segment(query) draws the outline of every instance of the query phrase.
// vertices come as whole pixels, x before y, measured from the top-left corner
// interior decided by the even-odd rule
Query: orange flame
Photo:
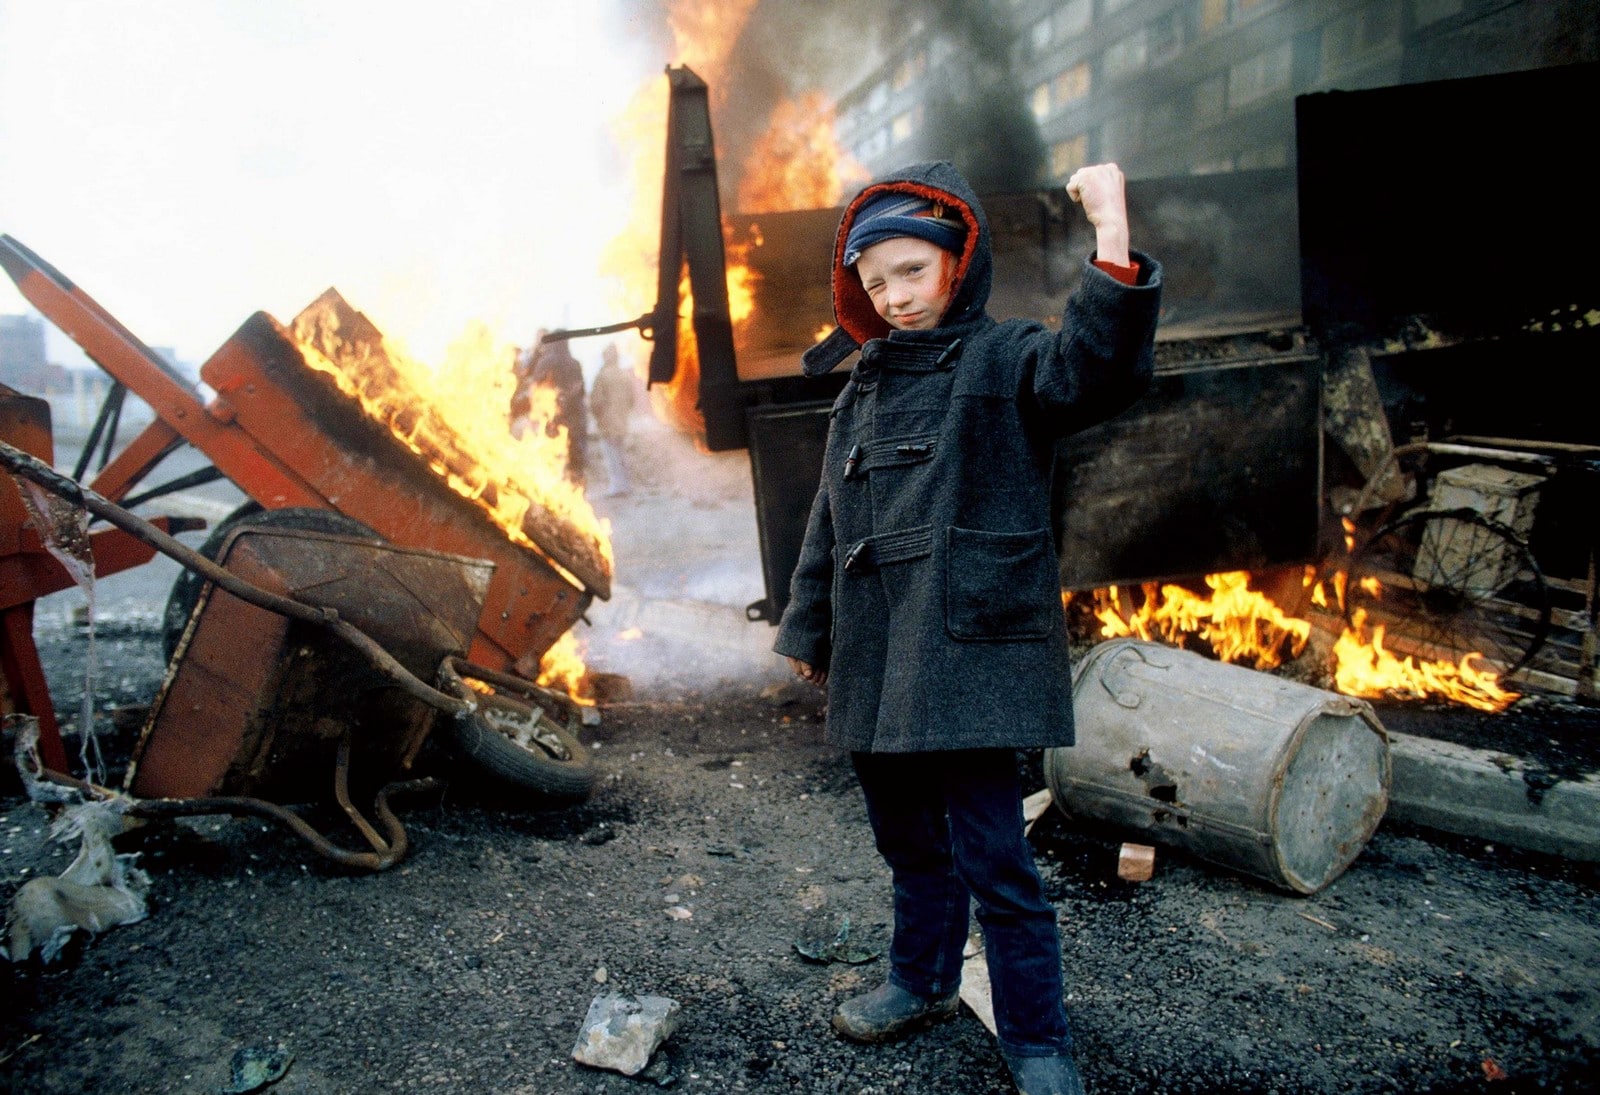
[[[1335,688],[1346,695],[1373,698],[1422,698],[1439,697],[1490,712],[1502,711],[1519,696],[1500,687],[1498,674],[1473,664],[1483,658],[1478,652],[1466,654],[1456,664],[1445,661],[1419,661],[1413,656],[1398,658],[1385,648],[1385,626],[1376,624],[1368,637],[1364,610],[1357,609],[1335,645]]]
[[[747,213],[826,208],[839,204],[847,186],[867,182],[867,172],[838,143],[834,135],[834,105],[821,92],[811,91],[781,103],[773,112],[768,131],[757,141],[745,165],[739,191],[739,208]]]
[[[1258,669],[1271,669],[1283,664],[1286,644],[1291,658],[1303,651],[1311,632],[1310,622],[1289,617],[1262,593],[1248,589],[1249,575],[1243,571],[1208,575],[1205,579],[1213,594],[1207,599],[1175,584],[1144,583],[1144,601],[1136,611],[1124,612],[1118,587],[1095,591],[1095,617],[1102,622],[1101,634],[1107,638],[1134,636],[1147,640],[1158,640],[1182,647],[1190,634],[1207,641],[1218,658],[1227,662],[1248,661]]]
[[[343,392],[357,401],[369,417],[388,426],[393,435],[426,461],[456,492],[480,505],[513,541],[543,551],[524,531],[525,520],[535,507],[556,516],[583,536],[611,569],[610,523],[598,519],[580,487],[566,479],[567,440],[564,428],[549,437],[545,428],[529,429],[520,438],[512,436],[507,415],[514,380],[511,370],[514,348],[497,344],[485,325],[474,323],[448,349],[444,366],[436,371],[409,356],[398,342],[384,337],[381,347],[342,338],[337,298],[327,294],[295,318],[294,335],[308,366],[331,377]],[[535,401],[535,424],[549,423],[554,413],[553,393],[548,401]]]
[[[834,141],[832,105],[822,93],[812,91],[780,104],[771,116],[767,133],[755,143],[743,167],[738,199],[741,212],[754,213],[832,206],[850,181],[866,179],[864,170]],[[619,290],[618,314],[638,314],[640,301],[649,300],[656,291],[668,89],[666,80],[657,80],[640,89],[616,124],[618,142],[632,151],[636,199],[629,223],[607,248],[603,266]],[[669,7],[668,19],[680,63],[694,70],[712,90],[713,129],[723,100],[717,93],[727,72],[730,57],[756,5],[755,0],[678,0]],[[699,381],[697,347],[691,320],[695,306],[685,271],[680,271],[677,368],[671,381],[650,386],[650,404],[658,418],[703,443],[704,421],[697,407]],[[748,239],[736,240],[725,222],[725,261],[730,313],[736,343],[752,311],[756,276],[749,262],[750,251],[763,245],[758,227],[752,228]],[[647,374],[647,356],[641,345],[633,350],[633,367],[642,377]]]
[[[1091,613],[1099,623],[1101,638],[1133,637],[1184,647],[1191,638],[1205,642],[1220,661],[1245,663],[1269,671],[1301,655],[1309,644],[1312,622],[1288,614],[1263,593],[1249,589],[1250,574],[1229,571],[1204,578],[1212,593],[1205,597],[1177,584],[1144,583],[1138,605],[1116,585],[1091,591]],[[1468,653],[1458,661],[1420,661],[1414,656],[1397,657],[1385,647],[1385,627],[1368,628],[1365,613],[1357,609],[1333,645],[1332,687],[1345,695],[1370,699],[1443,699],[1491,712],[1504,710],[1519,694],[1504,689],[1480,652]],[[1305,583],[1311,605],[1330,610],[1329,591],[1316,581],[1314,569],[1306,568]],[[1340,571],[1331,577],[1335,604],[1342,605],[1347,573]],[[1063,594],[1063,605],[1072,603],[1072,593]]]
[[[589,691],[585,661],[586,645],[577,638],[572,631],[568,631],[543,655],[536,683],[542,687],[559,688],[580,704],[593,705],[595,701]]]

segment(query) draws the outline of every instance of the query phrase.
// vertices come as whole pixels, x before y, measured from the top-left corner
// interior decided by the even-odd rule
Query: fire
[[[559,688],[580,704],[592,705],[594,701],[587,688],[586,676],[588,671],[584,661],[585,645],[569,630],[546,652],[542,659],[536,683],[542,687]]]
[[[1348,695],[1368,697],[1425,698],[1438,696],[1486,711],[1501,711],[1519,696],[1500,687],[1498,674],[1474,665],[1483,655],[1469,652],[1454,664],[1444,661],[1420,661],[1410,655],[1399,659],[1385,648],[1385,627],[1376,624],[1368,638],[1365,612],[1358,609],[1335,645],[1335,688]]]
[[[331,290],[296,317],[292,330],[307,365],[324,374],[433,469],[454,491],[481,507],[512,541],[537,551],[580,584],[591,584],[597,574],[609,580],[613,566],[609,522],[597,517],[581,488],[566,477],[568,440],[565,428],[545,429],[555,416],[555,392],[537,387],[531,392],[530,428],[513,437],[507,414],[515,381],[511,369],[516,349],[497,342],[484,324],[472,324],[447,351],[445,364],[435,371],[411,357],[398,342],[382,337]],[[548,677],[575,692],[584,668],[570,631],[543,657],[540,684]]]
[[[514,383],[511,368],[515,348],[497,343],[484,324],[473,324],[449,347],[444,365],[436,371],[412,358],[397,341],[376,335],[331,291],[299,314],[292,325],[297,344],[309,367],[330,376],[343,392],[358,401],[368,416],[387,425],[396,437],[425,460],[458,493],[482,507],[513,541],[549,555],[553,546],[530,537],[528,527],[551,515],[570,528],[601,561],[608,577],[612,563],[609,523],[597,518],[581,487],[566,478],[567,440],[564,429],[549,437],[543,428],[528,429],[519,439],[510,432],[507,412]],[[535,404],[530,415],[536,425],[549,422],[554,414],[554,394],[535,389]],[[572,571],[576,560],[567,559],[563,568]]]
[[[806,92],[780,104],[772,113],[766,134],[756,142],[744,165],[737,197],[740,210],[749,214],[836,205],[846,185],[866,174],[833,139],[833,104],[819,92]],[[630,220],[607,248],[603,267],[618,289],[617,314],[638,314],[640,302],[652,299],[656,291],[668,88],[665,80],[654,80],[638,91],[615,125],[617,141],[631,152],[636,197]],[[735,47],[756,6],[756,0],[674,0],[666,13],[679,62],[703,78],[712,90],[713,129],[723,102],[717,96]],[[651,405],[658,418],[698,440],[704,437],[704,421],[697,407],[699,381],[697,349],[692,324],[694,305],[685,271],[680,271],[677,368],[671,381],[650,386]],[[725,223],[725,262],[730,311],[736,341],[753,308],[755,275],[747,260],[751,251],[762,245],[758,226],[744,239],[733,239]],[[633,368],[642,376],[647,374],[648,355],[641,344],[633,348]]]
[[[1216,658],[1268,671],[1300,656],[1309,645],[1313,622],[1288,614],[1266,594],[1250,589],[1248,572],[1226,572],[1206,576],[1208,597],[1176,584],[1144,583],[1136,606],[1132,593],[1115,586],[1091,591],[1090,613],[1098,621],[1100,638],[1134,637],[1184,647],[1192,637],[1205,643]],[[1458,662],[1418,660],[1415,656],[1398,657],[1385,647],[1386,629],[1380,624],[1369,629],[1364,611],[1356,610],[1332,646],[1332,686],[1344,695],[1372,699],[1413,699],[1438,698],[1492,712],[1503,710],[1519,695],[1505,689],[1480,652],[1465,654]],[[1308,602],[1326,613],[1341,604],[1348,574],[1340,570],[1325,583],[1316,581],[1314,568],[1307,568],[1304,580]],[[1068,592],[1062,602],[1069,605],[1073,598]]]
[[[630,152],[635,198],[629,219],[603,252],[602,266],[616,288],[615,310],[618,315],[640,314],[640,302],[653,300],[656,294],[668,92],[666,80],[652,80],[639,88],[613,126],[618,145]],[[675,0],[668,8],[667,19],[679,63],[694,70],[713,89],[721,87],[726,62],[756,5],[756,0]],[[650,386],[651,406],[659,419],[699,439],[705,426],[696,406],[698,379],[683,363],[693,360],[693,333],[684,334],[692,308],[685,278],[680,290],[678,373],[670,383]],[[648,352],[642,342],[631,346],[632,367],[641,378],[648,375]],[[729,283],[736,278],[730,264]]]
[[[1248,589],[1249,574],[1241,571],[1208,575],[1204,580],[1212,592],[1209,598],[1199,596],[1179,585],[1145,583],[1143,603],[1135,611],[1124,611],[1118,586],[1095,591],[1095,615],[1102,623],[1101,635],[1106,638],[1133,636],[1147,640],[1158,640],[1182,647],[1190,634],[1205,640],[1219,659],[1226,662],[1249,661],[1256,669],[1271,669],[1283,664],[1286,646],[1291,658],[1300,654],[1310,637],[1311,623],[1288,616],[1264,594]]]
[[[713,89],[722,85],[727,61],[759,0],[673,0],[666,16],[674,38],[675,53],[683,64],[697,71]]]
[[[745,165],[739,189],[740,210],[749,213],[828,208],[840,203],[847,186],[867,182],[867,172],[835,141],[833,104],[819,92],[812,91],[781,103],[773,114],[768,131],[756,143]]]

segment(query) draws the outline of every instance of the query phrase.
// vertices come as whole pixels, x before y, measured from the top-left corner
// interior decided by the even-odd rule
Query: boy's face
[[[875,244],[863,251],[855,266],[863,286],[879,316],[896,329],[931,329],[937,327],[950,301],[955,256],[937,245],[915,237],[896,237]]]

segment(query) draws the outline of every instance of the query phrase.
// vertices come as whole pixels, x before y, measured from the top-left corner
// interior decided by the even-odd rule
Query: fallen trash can
[[[1098,820],[1147,834],[1151,839],[1298,894],[1313,894],[1338,877],[1361,852],[1387,810],[1391,770],[1387,735],[1369,703],[1157,643],[1120,638],[1100,644],[1081,660],[1073,676],[1077,745],[1044,751],[1044,772],[1055,803],[1071,818]]]

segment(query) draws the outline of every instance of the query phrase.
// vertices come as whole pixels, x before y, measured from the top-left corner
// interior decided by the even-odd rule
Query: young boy
[[[840,1006],[832,1021],[839,1035],[858,1042],[883,1042],[955,1015],[972,899],[985,940],[1000,1050],[1022,1095],[1082,1092],[1071,1050],[1056,920],[1025,840],[1016,751],[1073,744],[1068,653],[1050,519],[1050,484],[1056,439],[1124,410],[1150,382],[1161,278],[1160,265],[1130,248],[1122,172],[1112,163],[1082,168],[1065,188],[1096,229],[1097,249],[1056,330],[1028,320],[995,321],[985,310],[991,283],[991,243],[985,215],[967,182],[949,163],[914,165],[868,185],[847,207],[838,230],[831,282],[838,329],[803,356],[806,375],[823,375],[860,348],[860,358],[833,408],[821,481],[775,645],[803,679],[828,687],[827,740],[852,752],[879,850],[892,871],[894,924],[887,983]]]

